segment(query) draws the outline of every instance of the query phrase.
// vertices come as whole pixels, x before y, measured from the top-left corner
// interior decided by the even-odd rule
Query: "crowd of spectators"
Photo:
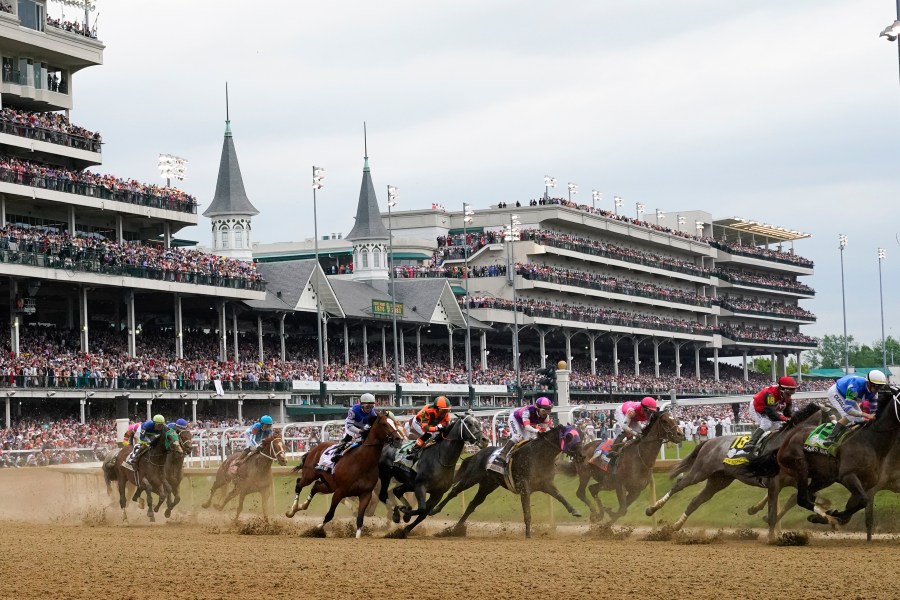
[[[764,246],[748,245],[720,240],[710,240],[710,245],[721,250],[734,254],[786,263],[812,268],[814,265],[813,261],[797,255],[792,252],[785,252],[774,250]]]
[[[791,317],[803,320],[814,321],[816,317],[813,313],[795,305],[773,302],[763,302],[736,298],[725,295],[715,301],[724,308],[736,312],[747,312],[765,314],[770,316],[785,317]]]
[[[238,260],[207,253],[194,249],[176,248],[167,248],[156,244],[146,245],[139,242],[116,242],[95,234],[81,234],[71,235],[53,228],[7,225],[0,229],[0,249],[15,253],[27,253],[43,255],[45,259],[44,264],[49,267],[76,269],[84,260],[92,264],[88,269],[104,272],[113,272],[178,282],[200,283],[264,289],[264,283],[253,262]]]
[[[63,30],[72,33],[93,39],[97,39],[97,35],[96,28],[90,29],[78,22],[67,21],[63,21],[60,19],[54,19],[48,16],[46,21],[49,26]]]
[[[132,179],[127,180],[108,175],[95,174],[89,171],[75,171],[45,164],[34,163],[9,156],[0,156],[0,181],[65,192],[98,197],[104,199],[155,206],[161,208],[183,212],[195,213],[198,203],[194,197],[176,188],[142,183]]]
[[[449,278],[464,279],[468,277],[488,277],[505,276],[507,271],[506,264],[493,265],[468,266],[468,269],[465,265],[435,266],[422,265],[414,266],[395,266],[395,277],[407,279],[416,278]]]
[[[807,294],[814,294],[815,292],[811,287],[798,281],[794,278],[771,275],[759,275],[734,269],[728,269],[724,268],[718,270],[717,275],[720,278],[738,284],[745,284],[774,289],[797,292]]]
[[[529,316],[572,320],[630,327],[640,327],[654,329],[664,329],[700,335],[712,335],[714,327],[696,322],[654,315],[620,311],[601,307],[552,302],[530,298],[518,298],[515,304],[517,311]],[[503,310],[513,310],[513,300],[494,297],[473,297],[467,302],[470,309],[485,308]]]
[[[811,346],[816,346],[817,342],[816,338],[792,331],[742,326],[725,325],[721,327],[721,334],[726,337],[736,341],[744,341],[773,343],[796,344]]]
[[[100,134],[72,124],[67,116],[61,113],[45,112],[33,112],[4,107],[0,112],[0,132],[11,134],[53,143],[66,145],[95,152],[100,152],[102,141]]]

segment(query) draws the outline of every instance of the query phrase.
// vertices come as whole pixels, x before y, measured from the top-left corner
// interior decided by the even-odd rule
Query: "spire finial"
[[[228,83],[227,80],[225,85],[226,107],[226,129],[225,136],[231,136],[230,119],[229,101],[228,88]]]
[[[367,134],[366,123],[364,120],[364,172],[369,170],[368,160],[367,143]]]

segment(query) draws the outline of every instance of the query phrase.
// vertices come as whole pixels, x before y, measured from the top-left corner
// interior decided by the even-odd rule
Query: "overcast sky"
[[[362,121],[368,121],[370,165],[379,196],[387,183],[400,187],[402,209],[425,208],[435,201],[455,210],[466,200],[478,208],[500,201],[524,201],[542,194],[545,174],[580,185],[579,200],[590,203],[590,190],[601,190],[610,210],[614,194],[624,197],[629,212],[639,200],[651,211],[707,210],[717,217],[741,216],[811,233],[813,238],[796,243],[797,253],[815,260],[817,299],[802,303],[819,317],[819,323],[802,329],[812,335],[842,332],[838,233],[850,236],[845,254],[849,333],[866,343],[880,338],[877,247],[888,250],[884,266],[886,334],[900,337],[900,320],[895,309],[900,258],[898,209],[900,116],[897,45],[877,36],[897,16],[890,0],[616,1],[525,2],[470,0],[439,1],[213,2],[206,0],[98,0],[98,35],[106,45],[105,64],[76,74],[74,123],[102,133],[105,143],[103,172],[158,182],[157,155],[163,151],[190,159],[185,189],[198,197],[203,211],[213,196],[224,127],[224,82],[229,81],[232,126],[247,193],[261,214],[253,219],[255,241],[270,242],[311,237],[311,165],[326,166],[328,176],[319,207],[320,232],[348,232],[353,224],[362,167]],[[209,244],[209,222],[201,217],[200,227],[183,230],[179,235]]]

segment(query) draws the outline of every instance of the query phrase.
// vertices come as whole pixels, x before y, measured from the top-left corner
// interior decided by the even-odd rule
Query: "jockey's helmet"
[[[535,401],[535,406],[540,410],[544,412],[549,412],[552,410],[553,404],[549,398],[545,397],[540,397]]]
[[[796,381],[792,377],[788,376],[783,376],[778,380],[778,384],[781,391],[787,393],[791,393],[795,392],[798,385]]]
[[[652,397],[644,397],[641,401],[641,407],[645,410],[649,411],[654,412],[658,410],[658,405],[656,400]]]
[[[260,419],[260,424],[263,426],[269,425],[267,426],[271,427],[273,423],[273,420],[271,416],[267,415],[263,415]]]
[[[873,386],[877,388],[888,384],[887,376],[880,370],[874,369],[869,371],[867,375],[867,382]]]
[[[365,393],[360,396],[359,404],[364,405],[375,405],[375,396],[370,393]]]
[[[157,414],[152,419],[155,424],[166,424],[166,421],[163,415],[159,414]]]
[[[188,422],[184,419],[180,418],[176,420],[175,424],[176,426],[185,428],[189,426]]]
[[[443,396],[439,396],[435,401],[434,406],[437,410],[442,411],[446,411],[450,409],[450,404],[447,398]]]

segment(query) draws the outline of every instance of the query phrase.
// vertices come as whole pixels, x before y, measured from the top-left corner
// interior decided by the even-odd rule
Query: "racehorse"
[[[416,462],[415,473],[394,464],[397,450],[389,445],[384,447],[379,464],[379,475],[381,482],[379,499],[387,505],[389,498],[389,486],[392,479],[398,480],[401,484],[392,489],[392,494],[403,506],[393,505],[392,520],[399,524],[401,512],[404,520],[408,525],[402,529],[401,537],[406,537],[412,529],[425,519],[453,482],[453,477],[456,465],[465,445],[477,443],[484,448],[489,442],[483,433],[480,420],[472,415],[466,415],[454,419],[449,426],[441,433],[437,443],[422,450],[421,458]],[[412,509],[403,494],[414,490],[418,504],[417,509]],[[410,524],[411,517],[417,518]]]
[[[671,413],[667,410],[654,412],[637,441],[630,444],[621,451],[615,473],[605,471],[587,461],[592,457],[597,446],[604,442],[603,440],[594,441],[581,448],[581,460],[574,462],[579,481],[579,486],[575,494],[590,510],[592,520],[602,520],[604,513],[608,513],[612,522],[624,515],[628,508],[647,486],[652,478],[652,470],[663,443],[667,441],[677,443],[684,441],[684,435]],[[616,512],[604,507],[599,496],[600,490],[615,490],[619,506]],[[593,503],[584,493],[591,479],[597,480],[589,488]]]
[[[706,481],[706,486],[690,501],[683,514],[672,524],[675,530],[680,529],[691,514],[715,495],[736,480],[751,486],[767,488],[770,477],[762,477],[751,472],[747,465],[730,465],[723,462],[735,442],[744,436],[719,436],[701,443],[670,472],[670,478],[677,479],[671,489],[654,504],[645,510],[646,516],[651,516],[666,504],[672,496],[686,487]],[[771,451],[778,448],[785,440],[788,432],[802,424],[819,424],[825,419],[826,411],[816,404],[810,404],[797,411],[781,429],[770,437],[766,444],[765,456],[769,456]],[[792,478],[774,474],[778,479],[778,489],[786,485],[794,485]],[[796,500],[795,496],[788,501],[781,515],[793,506]],[[748,510],[748,514],[753,514],[761,508],[761,504]],[[776,523],[780,516],[775,516]]]
[[[155,520],[155,513],[170,492],[166,478],[166,469],[170,454],[179,454],[183,452],[180,441],[173,431],[167,431],[148,444],[150,448],[135,463],[133,471],[121,465],[131,451],[131,447],[123,447],[119,452],[114,462],[106,461],[103,466],[104,476],[108,490],[111,481],[116,480],[119,494],[119,505],[123,512],[123,520],[127,521],[126,504],[126,484],[131,482],[136,488],[131,500],[137,502],[142,492],[146,493],[147,515],[151,522]],[[152,497],[153,492],[157,494],[159,502],[154,510]],[[166,516],[170,515],[169,509]]]
[[[806,451],[803,445],[812,428],[798,428],[788,436],[778,452],[777,459],[782,472],[793,477],[797,483],[797,501],[799,505],[814,513],[807,518],[810,522],[822,524],[846,524],[855,513],[864,508],[867,533],[867,540],[871,542],[874,524],[874,504],[872,500],[881,480],[886,457],[895,444],[900,427],[900,401],[892,389],[889,394],[879,394],[879,408],[875,419],[863,425],[839,446],[834,457]],[[843,510],[834,509],[826,511],[815,503],[815,493],[836,482],[842,484],[851,494]],[[771,505],[773,490],[769,487],[770,515],[773,509]]]
[[[390,415],[380,414],[359,446],[349,448],[335,465],[333,473],[328,473],[316,468],[324,451],[336,443],[329,441],[318,444],[302,457],[300,464],[292,470],[303,474],[296,480],[294,501],[285,514],[289,518],[293,517],[298,510],[306,510],[316,493],[332,493],[331,505],[318,531],[324,536],[324,526],[331,521],[338,505],[345,498],[356,497],[358,501],[356,524],[356,538],[361,537],[366,509],[370,502],[379,477],[378,464],[384,445],[389,442],[399,442],[405,435],[402,429]],[[299,496],[305,486],[313,484],[308,496],[302,505],[299,505]]]
[[[580,460],[581,435],[575,427],[558,425],[524,444],[510,456],[512,487],[505,476],[487,469],[490,459],[498,447],[490,446],[465,459],[455,477],[450,491],[429,514],[434,516],[453,498],[463,491],[478,484],[478,490],[452,531],[462,534],[465,521],[489,494],[501,486],[519,495],[522,505],[526,539],[531,537],[531,493],[538,491],[544,492],[559,501],[571,515],[578,517],[582,516],[560,493],[554,483],[554,463],[560,453],[564,453],[576,460]]]
[[[272,494],[272,464],[275,460],[282,466],[286,466],[285,446],[280,432],[276,432],[259,443],[259,451],[253,453],[237,467],[236,473],[232,466],[241,453],[235,453],[229,456],[219,468],[208,499],[201,507],[208,508],[212,503],[213,497],[218,489],[233,484],[223,501],[214,508],[221,511],[236,496],[240,496],[234,520],[237,520],[242,510],[245,497],[250,494],[259,493],[261,497],[261,504],[264,516],[268,516],[268,504]]]
[[[169,492],[166,500],[167,504],[167,508],[165,512],[165,517],[170,517],[172,509],[181,502],[180,491],[180,485],[183,478],[183,467],[185,458],[192,451],[192,434],[189,429],[185,428],[178,432],[178,436],[182,451],[181,453],[173,452],[168,454],[165,472],[166,482]],[[159,505],[155,508],[158,512]]]

